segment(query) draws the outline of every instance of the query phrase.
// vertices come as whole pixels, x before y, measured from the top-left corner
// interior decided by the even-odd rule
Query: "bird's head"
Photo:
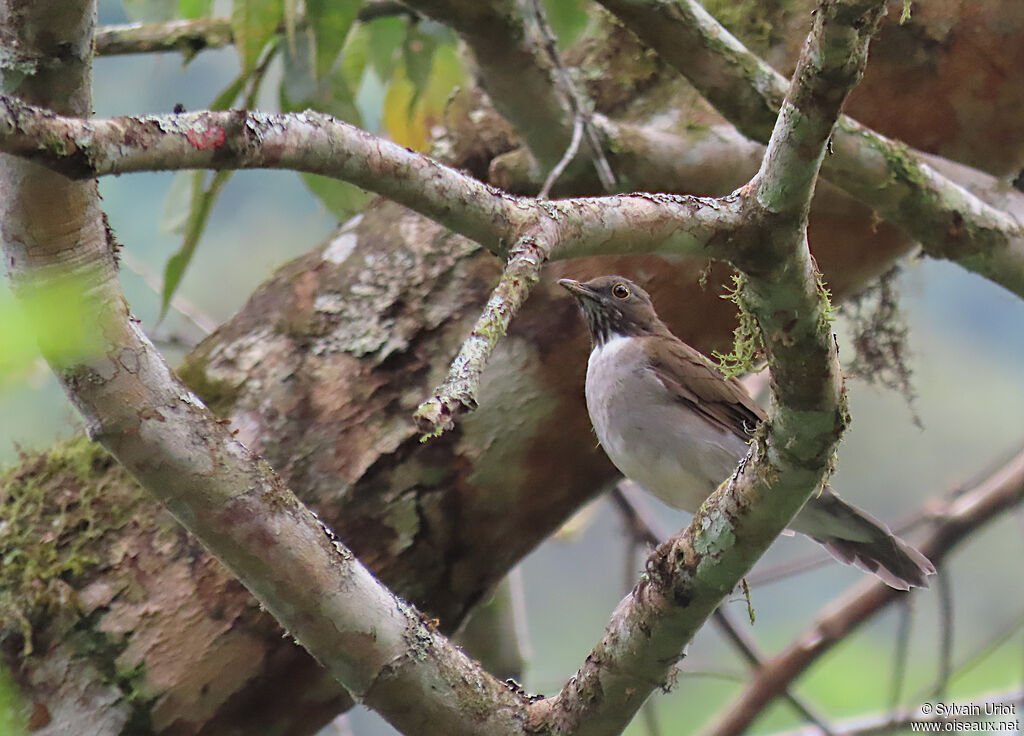
[[[623,276],[609,275],[582,282],[571,279],[560,279],[558,283],[565,288],[577,299],[588,328],[592,342],[596,347],[617,336],[637,336],[663,334],[667,329],[656,315],[650,296],[643,288]]]

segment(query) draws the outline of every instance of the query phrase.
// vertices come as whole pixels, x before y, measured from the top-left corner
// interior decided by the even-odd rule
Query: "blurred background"
[[[1024,302],[996,286],[946,262],[906,261],[897,283],[909,331],[910,362],[921,428],[901,395],[855,381],[850,383],[853,424],[844,441],[833,486],[847,498],[897,527],[929,498],[942,498],[982,477],[1020,449],[1024,431]],[[639,577],[644,555],[630,556],[625,527],[611,502],[599,499],[525,560],[520,567],[526,616],[528,665],[524,685],[529,692],[554,694],[583,661],[619,599]],[[223,190],[177,297],[216,324],[228,318],[275,268],[319,243],[338,222],[294,173],[236,172]],[[984,654],[952,679],[945,701],[959,701],[1024,682],[1024,520],[1019,513],[1006,516],[961,547],[942,574],[953,595],[953,664],[965,663],[980,652]],[[180,218],[188,175],[167,173],[104,178],[99,185],[110,221],[128,255],[120,277],[134,312],[174,363],[203,333],[173,308],[159,325],[161,278],[167,258],[181,246]],[[94,82],[96,116],[170,112],[178,103],[191,110],[205,108],[239,73],[239,56],[232,48],[201,53],[185,67],[178,53],[97,59]],[[889,702],[900,609],[898,605],[828,655],[802,680],[797,690],[835,719],[866,714]],[[40,448],[80,430],[75,413],[41,360],[33,359],[0,377],[0,461],[13,463],[20,448]],[[751,631],[767,654],[776,652],[812,623],[821,606],[860,578],[859,571],[831,563],[803,575],[752,587],[751,599],[757,622],[751,628],[744,599],[729,603],[734,619]],[[663,733],[689,732],[724,705],[748,670],[712,626],[703,629],[682,665],[677,689],[653,699]],[[926,700],[937,675],[940,640],[938,588],[913,596],[913,628],[905,700]],[[819,554],[815,544],[801,538],[782,538],[758,566],[760,571]],[[391,730],[372,714],[358,709],[323,733],[382,734]],[[384,86],[370,84],[357,95],[366,128],[379,133]],[[801,723],[784,702],[758,723],[759,733],[793,727]],[[0,284],[0,330],[17,330],[6,281]],[[102,1],[100,24],[127,22],[120,0]],[[665,527],[675,530],[687,522],[686,515],[658,506]],[[845,321],[839,320],[841,357],[853,356]],[[278,110],[276,93],[259,98],[260,108]],[[638,717],[627,734],[647,733],[646,719]],[[283,74],[280,63],[273,63],[267,77]],[[837,676],[854,670],[860,677]]]

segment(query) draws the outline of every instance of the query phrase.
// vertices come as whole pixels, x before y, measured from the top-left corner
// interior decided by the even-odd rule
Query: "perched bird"
[[[674,336],[656,314],[649,296],[640,286],[620,276],[604,276],[582,283],[568,278],[558,281],[578,300],[592,340],[586,380],[586,403],[597,437],[612,462],[627,477],[668,504],[693,513],[738,464],[757,425],[767,417],[737,378],[726,378],[706,357]],[[893,588],[927,587],[927,576],[936,573],[933,565],[924,555],[894,535],[883,523],[840,499],[827,485],[811,497],[789,526],[819,542],[836,558],[872,573]]]

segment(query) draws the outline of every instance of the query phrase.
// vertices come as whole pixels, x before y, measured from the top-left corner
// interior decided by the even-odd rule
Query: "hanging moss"
[[[747,278],[739,273],[732,275],[733,285],[721,298],[734,302],[738,309],[738,325],[733,331],[734,344],[733,349],[728,355],[716,351],[712,354],[718,364],[718,368],[727,376],[738,376],[758,369],[759,364],[763,361],[764,351],[760,328],[745,300],[743,292]]]
[[[102,537],[111,529],[124,526],[136,502],[142,497],[141,490],[123,471],[113,467],[117,463],[101,446],[81,436],[57,444],[43,453],[22,453],[18,466],[0,473],[0,642],[15,636],[21,636],[23,655],[31,654],[34,633],[53,611],[66,606],[73,592],[70,584],[104,562]]]

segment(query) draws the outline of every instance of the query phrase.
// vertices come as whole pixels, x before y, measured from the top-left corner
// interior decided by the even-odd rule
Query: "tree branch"
[[[199,18],[158,23],[140,23],[103,26],[97,29],[94,38],[96,56],[103,56],[176,51],[191,56],[203,50],[221,48],[234,44],[234,38],[230,18]]]
[[[644,512],[648,511],[637,504],[639,494],[643,492],[630,481],[624,480],[613,489],[611,497],[627,519],[637,541],[656,547],[668,539],[668,534],[659,530],[656,519]],[[748,664],[753,671],[757,671],[763,664],[763,658],[754,638],[736,626],[723,607],[719,606],[714,613],[714,622],[723,636]],[[825,718],[799,696],[788,690],[782,695],[795,711],[816,727],[816,732],[825,736],[834,736],[834,732],[827,722]]]
[[[953,261],[1024,297],[1024,230],[1018,220],[972,196],[934,170],[916,153],[841,115],[834,131],[831,154],[824,161],[821,173],[833,183],[875,209],[886,220],[900,226],[920,242],[928,255]],[[683,74],[722,114],[748,136],[765,142],[776,118],[787,81],[748,50],[712,18],[695,0],[598,0],[671,65]]]
[[[476,396],[484,369],[499,340],[506,334],[510,321],[520,309],[534,286],[539,282],[541,271],[551,247],[530,236],[524,236],[517,241],[501,277],[474,328],[452,363],[447,379],[436,389],[433,396],[418,407],[413,416],[426,440],[454,427],[454,420],[459,414],[477,408]]]
[[[422,620],[414,609],[382,586],[343,544],[288,490],[265,461],[254,455],[176,378],[131,317],[117,279],[114,254],[93,182],[73,182],[21,159],[4,161],[0,206],[5,258],[19,297],[26,297],[56,278],[82,281],[83,314],[76,315],[100,349],[90,356],[74,359],[47,357],[90,431],[189,530],[196,534],[304,647],[312,653],[344,686],[402,730],[414,733],[520,733],[526,699],[492,678]],[[94,3],[59,0],[5,0],[0,15],[20,18],[12,28],[21,53],[59,59],[40,74],[27,74],[14,88],[30,99],[86,115],[90,106],[89,74]],[[467,701],[487,703],[485,709],[462,709]],[[48,27],[54,17],[62,19],[63,27]]]
[[[596,198],[540,201],[508,195],[438,162],[331,117],[313,112],[278,114],[236,110],[88,120],[60,116],[9,97],[0,97],[0,150],[46,166],[71,178],[81,179],[132,172],[200,168],[226,169],[265,168],[298,170],[343,179],[393,200],[477,241],[502,258],[521,235],[534,235],[551,244],[553,259],[586,255],[658,252],[680,254],[707,253],[706,247],[738,230],[740,223],[738,199],[640,193]]]
[[[840,732],[846,736],[873,736],[911,730],[913,724],[923,724],[957,722],[977,722],[985,720],[1005,721],[1014,720],[1008,717],[1000,719],[996,716],[980,717],[976,713],[986,713],[986,706],[1018,704],[1024,697],[1024,691],[1018,689],[995,693],[982,697],[972,699],[969,703],[957,703],[963,710],[945,717],[939,715],[927,716],[921,713],[921,708],[909,709],[902,709],[894,713],[884,713],[862,716],[839,724]],[[817,731],[809,728],[802,728],[788,731],[771,733],[767,736],[816,736]],[[914,730],[928,732],[922,728]]]
[[[745,731],[765,708],[818,659],[858,627],[905,594],[876,581],[865,579],[846,594],[838,605],[830,605],[817,622],[784,651],[772,659],[748,682],[739,696],[723,710],[717,721],[704,732],[710,736],[736,736]],[[1024,501],[1024,450],[1009,462],[971,490],[949,501],[944,509],[935,515],[936,525],[919,548],[937,566],[965,539],[1000,514]]]

